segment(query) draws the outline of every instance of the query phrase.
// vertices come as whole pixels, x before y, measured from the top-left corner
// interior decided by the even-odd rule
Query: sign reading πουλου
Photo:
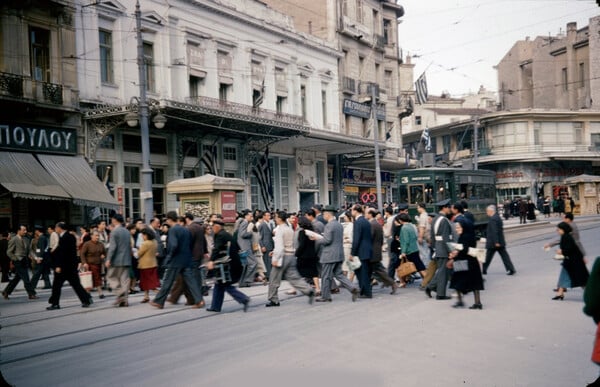
[[[77,134],[76,129],[51,127],[43,126],[37,127],[33,125],[5,124],[0,124],[0,149],[11,150],[25,150],[34,152],[45,153],[77,154]]]

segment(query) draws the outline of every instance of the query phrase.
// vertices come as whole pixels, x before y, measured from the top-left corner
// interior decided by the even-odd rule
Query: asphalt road
[[[564,301],[551,301],[560,267],[542,248],[544,242],[555,237],[554,222],[522,227],[508,225],[509,252],[519,273],[506,277],[499,256],[495,257],[486,277],[486,289],[482,294],[483,310],[452,309],[453,301],[428,300],[414,285],[391,297],[386,290],[377,289],[372,300],[351,301],[350,294],[343,290],[331,304],[308,305],[306,297],[285,295],[287,283],[281,289],[282,302],[279,308],[264,308],[267,288],[261,285],[243,291],[252,296],[252,305],[247,314],[227,296],[223,313],[215,314],[178,305],[159,310],[140,303],[142,295],[131,296],[129,308],[112,308],[113,296],[98,301],[89,309],[82,309],[70,288],[65,287],[60,311],[46,311],[48,290],[40,290],[41,300],[27,302],[24,291],[17,289],[10,301],[0,300],[0,369],[7,380],[15,386],[259,386],[263,387],[336,386],[546,386],[567,387],[584,386],[598,377],[598,368],[589,361],[595,330],[592,320],[582,313],[582,289],[569,290]],[[600,218],[589,218],[581,221],[582,240],[591,260],[600,254],[599,232]]]

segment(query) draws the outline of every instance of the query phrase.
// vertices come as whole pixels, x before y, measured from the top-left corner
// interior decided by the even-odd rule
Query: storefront
[[[73,128],[54,127],[42,124],[35,125],[3,122],[0,127],[0,231],[4,232],[15,227],[19,224],[33,225],[38,224],[45,226],[60,221],[65,221],[71,224],[80,224],[92,222],[104,207],[116,209],[117,203],[89,166],[83,157],[77,155],[77,130]]]
[[[354,168],[343,168],[343,174],[342,183],[344,195],[344,202],[347,204],[355,203],[370,204],[376,205],[377,200],[376,176],[375,171],[371,170]],[[381,179],[382,189],[381,193],[384,201],[390,202],[391,188],[392,181],[390,172],[381,172]]]

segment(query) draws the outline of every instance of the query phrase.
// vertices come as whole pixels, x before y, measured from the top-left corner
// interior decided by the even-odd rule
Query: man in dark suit
[[[446,295],[446,289],[449,277],[449,270],[447,266],[449,251],[447,244],[452,240],[452,227],[448,217],[450,213],[450,199],[445,200],[435,204],[440,209],[438,214],[433,221],[431,231],[431,239],[435,254],[436,266],[436,271],[431,280],[426,287],[425,291],[428,297],[432,297],[430,292],[435,291],[437,300],[446,300],[452,298]]]
[[[502,220],[498,214],[494,205],[487,206],[487,214],[490,218],[488,222],[486,234],[486,259],[483,265],[483,274],[487,274],[487,270],[494,256],[495,252],[499,253],[504,264],[507,275],[514,275],[516,272],[515,268],[506,250],[506,244],[504,236]]]
[[[167,251],[165,261],[166,268],[163,283],[160,290],[153,301],[149,304],[162,310],[165,301],[170,291],[177,276],[181,274],[194,299],[192,308],[202,308],[206,304],[203,300],[201,289],[194,276],[191,267],[193,263],[192,253],[191,232],[178,223],[178,217],[176,211],[171,211],[166,214],[167,219],[167,223],[170,227],[167,240]]]
[[[203,260],[208,258],[208,254],[207,243],[205,235],[205,227],[201,224],[194,220],[194,215],[190,213],[185,214],[186,227],[190,232],[192,239],[192,249],[193,263],[191,268],[197,283],[202,287],[203,285],[203,280],[199,268],[203,264]],[[185,295],[187,301],[185,305],[193,305],[194,301],[193,296],[183,281],[183,276],[180,274],[177,278],[175,284],[174,284],[168,301],[176,305],[182,293]]]
[[[271,223],[271,212],[265,211],[262,215],[262,219],[259,220],[258,230],[260,237],[259,243],[263,257],[264,264],[267,271],[267,279],[270,275],[271,271],[271,258],[270,254],[273,250],[274,246],[273,235],[273,229]]]
[[[359,291],[342,272],[342,264],[344,260],[343,237],[343,226],[335,219],[336,209],[332,206],[326,206],[324,209],[324,217],[327,222],[324,228],[323,234],[323,238],[319,239],[314,238],[316,246],[320,251],[321,274],[322,280],[321,297],[316,299],[317,302],[331,302],[331,290],[334,278],[338,280],[342,286],[349,290],[352,294],[352,300],[355,301],[358,296]]]
[[[374,276],[382,281],[384,285],[392,288],[391,294],[395,294],[398,287],[393,279],[388,274],[386,269],[382,264],[382,249],[384,241],[383,238],[383,228],[376,219],[378,212],[375,208],[369,208],[366,212],[366,219],[370,222],[372,239],[373,253],[369,265],[370,276],[374,275]]]
[[[363,207],[356,203],[351,210],[352,215],[354,219],[353,234],[353,238],[351,250],[351,255],[359,258],[361,262],[361,267],[356,272],[359,282],[361,298],[372,298],[372,291],[369,270],[369,261],[371,260],[373,251],[372,246],[371,225],[365,218],[363,215]]]
[[[220,312],[222,307],[225,291],[239,303],[243,305],[244,313],[248,309],[250,298],[232,285],[239,280],[242,273],[242,267],[238,254],[229,254],[230,250],[230,245],[233,239],[232,235],[227,232],[224,228],[224,221],[217,219],[213,221],[212,227],[214,231],[214,247],[211,253],[210,260],[207,264],[207,269],[211,270],[215,268],[214,262],[222,260],[228,256],[230,260],[229,262],[231,281],[220,280],[216,281],[213,290],[211,306],[206,310],[210,312]]]
[[[32,274],[31,283],[33,288],[36,288],[41,276],[45,284],[43,289],[51,289],[50,272],[49,242],[49,238],[46,236],[44,227],[40,226],[35,226],[34,239],[31,244],[30,256],[36,263],[35,268]]]
[[[47,310],[61,309],[59,305],[62,287],[65,281],[68,281],[82,303],[81,307],[88,308],[93,302],[91,295],[81,286],[78,271],[79,260],[77,254],[77,244],[75,236],[68,231],[64,222],[60,222],[55,225],[55,230],[59,236],[58,246],[54,251],[52,255],[52,263],[54,270],[54,281],[52,287],[52,293],[48,302],[50,305]]]

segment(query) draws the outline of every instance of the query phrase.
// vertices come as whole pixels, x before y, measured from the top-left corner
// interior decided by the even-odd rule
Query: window
[[[350,0],[342,0],[342,15],[344,16],[348,16],[348,1]]]
[[[364,64],[365,58],[361,56],[359,56],[359,78],[362,78],[364,74]]]
[[[114,139],[114,135],[110,134],[108,135],[107,135],[101,139],[99,145],[98,143],[98,148],[103,149],[113,149],[115,148]]]
[[[384,44],[388,45],[392,43],[392,27],[391,29],[392,24],[390,20],[384,18],[383,23],[383,36]]]
[[[283,114],[285,109],[285,105],[286,97],[281,96],[277,96],[276,103],[276,112],[279,114]]]
[[[422,123],[422,117],[420,116],[415,116],[415,125],[421,125]]]
[[[114,166],[113,166],[109,164],[102,164],[98,163],[97,165],[96,163],[96,173],[99,180],[104,181],[104,178],[107,177],[107,182],[114,182]]]
[[[541,127],[541,123],[539,122],[534,122],[534,145],[540,145],[541,141],[540,136]]]
[[[356,5],[356,19],[358,22],[362,24],[364,21],[363,1],[364,0],[357,0]]]
[[[127,183],[140,183],[140,168],[136,166],[125,166],[124,169],[124,182]]]
[[[155,91],[155,86],[156,88],[155,81],[154,69],[153,50],[153,44],[148,42],[143,42],[143,50],[145,70],[146,80],[146,87],[148,91]]]
[[[100,74],[102,83],[114,83],[113,68],[112,41],[112,36],[111,32],[104,30],[99,30],[99,40],[100,62]]]
[[[362,121],[362,137],[365,138],[369,138],[370,136],[369,124],[369,120],[363,118]]]
[[[122,139],[123,151],[128,152],[132,152],[141,153],[141,137],[136,135],[127,134],[123,134]],[[167,146],[166,139],[161,137],[150,137],[149,140],[150,149],[150,153],[155,154],[167,154]]]
[[[562,71],[562,77],[563,91],[568,91],[568,77],[567,68],[563,68]]]
[[[253,107],[256,108],[260,107],[260,105],[262,105],[264,98],[263,92],[261,90],[253,89],[252,98],[253,103]]]
[[[197,98],[200,94],[199,90],[202,80],[203,79],[195,76],[190,76],[189,79],[189,94],[190,98]]]
[[[583,142],[583,124],[580,122],[575,122],[573,123],[574,133],[574,140],[576,145],[581,145]]]
[[[445,135],[442,137],[443,145],[443,153],[445,154],[450,153],[451,149],[451,136],[449,135]]]
[[[584,63],[580,63],[579,66],[579,79],[580,87],[585,87],[585,65]]]
[[[236,147],[232,147],[224,146],[223,149],[223,156],[224,160],[236,161],[237,159],[237,149]]]
[[[322,90],[321,92],[322,106],[323,127],[326,128],[328,124],[327,109],[327,94],[326,90]]]
[[[163,168],[153,168],[152,183],[153,209],[156,214],[160,214],[164,213],[164,187],[165,181]]]
[[[377,84],[377,88],[380,83],[381,85],[380,76],[380,64],[378,63],[376,63],[374,69],[375,81]]]
[[[280,91],[287,92],[287,80],[286,73],[284,67],[280,67],[279,66],[275,67],[275,75],[276,89]]]
[[[187,157],[198,157],[198,150],[197,143],[193,141],[184,140],[183,142],[182,140],[182,148],[183,154]]]
[[[591,134],[591,150],[599,151],[600,149],[600,133],[596,133],[598,134]]]
[[[393,74],[392,71],[388,70],[384,70],[384,87],[389,95],[394,95],[392,78]]]
[[[379,13],[377,10],[373,9],[372,12],[372,30],[374,34],[379,34],[380,32],[379,14]]]
[[[306,91],[306,87],[305,85],[301,85],[301,94],[300,92],[301,103],[302,117],[305,121],[307,117],[307,110]]]
[[[220,101],[227,101],[228,99],[228,97],[230,85],[221,83],[219,86],[219,97]]]
[[[280,159],[279,162],[280,167],[279,169],[280,177],[279,182],[280,180],[280,188],[281,192],[280,201],[280,208],[289,208],[289,176],[288,159]],[[273,171],[271,171],[272,177],[273,175]],[[271,162],[271,169],[273,165]],[[318,174],[318,168],[317,171]]]
[[[31,70],[31,76],[35,81],[50,82],[50,31],[45,29],[34,27],[30,27],[30,48]]]
[[[152,180],[152,184],[155,185],[164,185],[165,180],[164,177],[164,169],[160,168],[153,168]]]

